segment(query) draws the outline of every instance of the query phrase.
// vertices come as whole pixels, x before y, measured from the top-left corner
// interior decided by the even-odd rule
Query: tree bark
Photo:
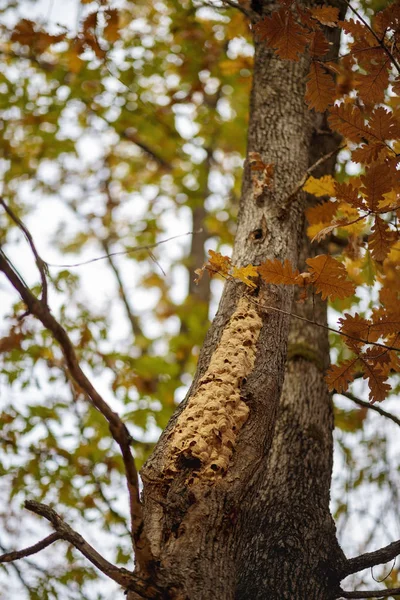
[[[195,379],[187,396],[165,430],[153,454],[142,470],[145,510],[145,529],[156,563],[155,577],[159,585],[167,590],[169,598],[203,600],[311,598],[338,598],[338,574],[343,558],[329,511],[329,494],[332,459],[332,405],[322,377],[329,358],[329,349],[325,333],[295,320],[292,324],[289,346],[289,361],[284,384],[290,317],[272,309],[292,310],[293,292],[290,286],[267,286],[261,282],[253,294],[237,283],[227,281],[218,311],[203,346]],[[246,161],[233,258],[234,265],[259,264],[267,259],[289,260],[295,266],[307,249],[303,237],[305,195],[300,193],[287,211],[286,202],[321,147],[315,145],[315,132],[321,127],[321,117],[310,112],[303,101],[309,58],[303,56],[298,63],[281,61],[262,44],[256,45],[247,152],[259,152],[264,162],[275,164],[273,189],[268,189],[257,199],[253,192],[249,167]],[[317,302],[318,318],[324,320],[325,307]]]

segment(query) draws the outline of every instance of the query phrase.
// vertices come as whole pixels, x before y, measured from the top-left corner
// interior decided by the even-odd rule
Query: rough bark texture
[[[289,362],[281,401],[289,334],[290,318],[272,309],[292,310],[293,293],[290,287],[260,285],[252,296],[237,283],[227,282],[218,312],[203,347],[196,376],[188,396],[170,422],[142,473],[144,485],[145,527],[157,565],[155,577],[171,598],[205,600],[311,598],[337,598],[338,581],[336,570],[342,560],[329,510],[329,493],[332,456],[332,406],[322,377],[328,355],[327,336],[319,330],[293,322],[289,345]],[[251,99],[248,150],[260,153],[264,161],[275,165],[274,187],[255,200],[248,165],[245,172],[233,261],[236,265],[258,264],[268,258],[288,259],[296,266],[303,246],[303,215],[305,200],[301,195],[285,211],[285,203],[313,160],[324,148],[316,143],[315,132],[321,125],[321,119],[308,110],[303,100],[309,60],[304,57],[297,63],[278,60],[264,45],[256,44],[253,91]],[[318,304],[319,318],[324,319],[324,308]]]

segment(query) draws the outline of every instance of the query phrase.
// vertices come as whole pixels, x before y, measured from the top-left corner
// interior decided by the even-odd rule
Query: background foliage
[[[208,248],[227,254],[234,234],[245,145],[253,50],[248,25],[241,12],[214,3],[165,0],[158,2],[78,2],[20,3],[9,0],[1,4],[0,114],[2,199],[29,227],[42,257],[50,264],[49,304],[75,343],[81,363],[110,403],[126,419],[135,438],[135,454],[139,467],[187,389],[221,285],[204,275],[196,287],[193,273],[203,265]],[[132,565],[122,464],[103,418],[86,401],[81,390],[68,378],[63,356],[49,334],[30,316],[21,319],[24,308],[4,279],[0,283],[2,321],[0,345],[1,441],[1,552],[37,540],[38,523],[22,513],[21,504],[27,497],[52,504],[69,516],[69,521],[93,523],[92,537],[117,563]],[[395,458],[397,423],[337,395],[337,444],[333,507],[344,549],[352,555],[400,537],[398,507],[399,467]],[[90,585],[96,575],[68,546],[58,542],[57,552],[1,567],[0,575],[7,598],[13,592],[32,599],[110,597],[99,587]],[[376,265],[369,252],[348,258],[346,268],[358,291],[354,297],[332,301],[331,319],[333,326],[345,308],[368,318],[377,301]],[[0,208],[0,242],[29,284],[38,292],[40,283],[28,245],[13,220]],[[356,168],[347,149],[340,153],[337,180],[344,183]],[[331,334],[333,359],[346,360],[349,350],[340,336]],[[357,380],[351,390],[360,398],[369,398],[364,382]],[[368,18],[384,5],[370,3],[361,7]],[[396,567],[386,581],[390,588],[396,583]],[[384,409],[396,411],[395,401],[388,399]],[[335,233],[341,240],[349,238],[349,229]],[[389,94],[381,100],[398,110]],[[398,394],[398,383],[391,377],[393,395]],[[350,230],[350,236],[366,232]]]

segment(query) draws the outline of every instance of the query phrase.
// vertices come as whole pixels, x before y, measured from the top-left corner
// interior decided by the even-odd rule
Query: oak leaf
[[[338,298],[342,299],[353,295],[355,291],[355,287],[353,283],[347,279],[347,272],[344,266],[339,262],[328,255],[319,255],[305,261],[309,266],[309,271],[311,275],[310,280],[316,288],[317,293],[321,293],[322,299],[330,298],[331,299]]]
[[[349,103],[343,103],[333,107],[330,111],[330,115],[328,119],[330,126],[352,142],[359,143],[366,140],[375,140],[368,125],[365,124],[363,116],[359,108]]]
[[[294,270],[290,262],[286,259],[283,264],[277,259],[273,259],[271,260],[267,260],[258,267],[258,272],[266,283],[290,285],[301,284],[302,282],[299,278],[299,270]]]
[[[390,251],[391,246],[395,240],[395,232],[390,230],[389,225],[380,217],[376,214],[374,224],[372,228],[372,234],[369,236],[368,241],[372,256],[375,261],[381,262],[386,258]]]
[[[367,361],[360,357],[364,373],[363,378],[368,380],[368,384],[370,389],[369,398],[372,403],[384,401],[391,389],[390,385],[386,383],[387,375],[383,373],[379,366],[380,364]]]
[[[306,36],[307,32],[303,27],[296,23],[292,11],[281,8],[270,16],[259,21],[254,27],[255,32],[261,40],[266,42],[267,46],[275,49],[280,58],[297,61],[299,57],[305,50],[308,41]]]
[[[220,254],[212,250],[209,250],[208,253],[210,257],[206,267],[209,271],[218,273],[222,275],[228,276],[231,265],[231,261],[229,257]]]
[[[363,185],[361,191],[366,198],[367,204],[369,209],[374,212],[379,209],[379,203],[384,199],[384,195],[392,190],[392,173],[389,166],[385,163],[382,164],[375,164],[367,168],[365,175],[361,175],[361,181]]]
[[[258,277],[258,268],[252,265],[248,265],[244,267],[233,267],[232,276],[236,279],[238,279],[244,283],[248,286],[253,288],[257,287],[255,283],[249,277]]]
[[[303,187],[303,190],[307,192],[312,194],[317,197],[321,197],[326,195],[331,196],[335,196],[335,181],[331,175],[326,175],[318,179],[311,176],[309,177]]]
[[[317,6],[310,9],[312,16],[322,24],[331,27],[335,27],[337,24],[339,16],[339,12],[338,8],[330,6],[322,5],[324,6]]]
[[[338,365],[332,365],[329,369],[326,375],[326,381],[330,390],[336,390],[339,394],[348,389],[348,384],[354,380],[355,372],[355,366],[358,360],[358,355],[345,361]]]
[[[313,61],[310,66],[310,71],[307,80],[305,99],[310,108],[314,109],[318,112],[324,112],[329,105],[333,103],[335,95],[335,84],[332,75],[325,70],[319,62]]]
[[[312,56],[324,56],[329,50],[330,46],[328,41],[321,30],[318,29],[317,31],[313,31],[309,36],[309,51]]]

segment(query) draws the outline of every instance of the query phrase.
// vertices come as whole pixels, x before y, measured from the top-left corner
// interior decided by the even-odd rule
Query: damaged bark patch
[[[253,371],[256,355],[256,346],[262,325],[261,318],[246,298],[242,298],[223,333],[220,342],[212,356],[207,371],[200,380],[198,388],[179,417],[170,438],[164,471],[167,476],[172,476],[184,466],[190,471],[189,480],[213,480],[227,471],[236,443],[237,434],[248,418],[249,408],[242,399],[240,390],[247,377]]]

